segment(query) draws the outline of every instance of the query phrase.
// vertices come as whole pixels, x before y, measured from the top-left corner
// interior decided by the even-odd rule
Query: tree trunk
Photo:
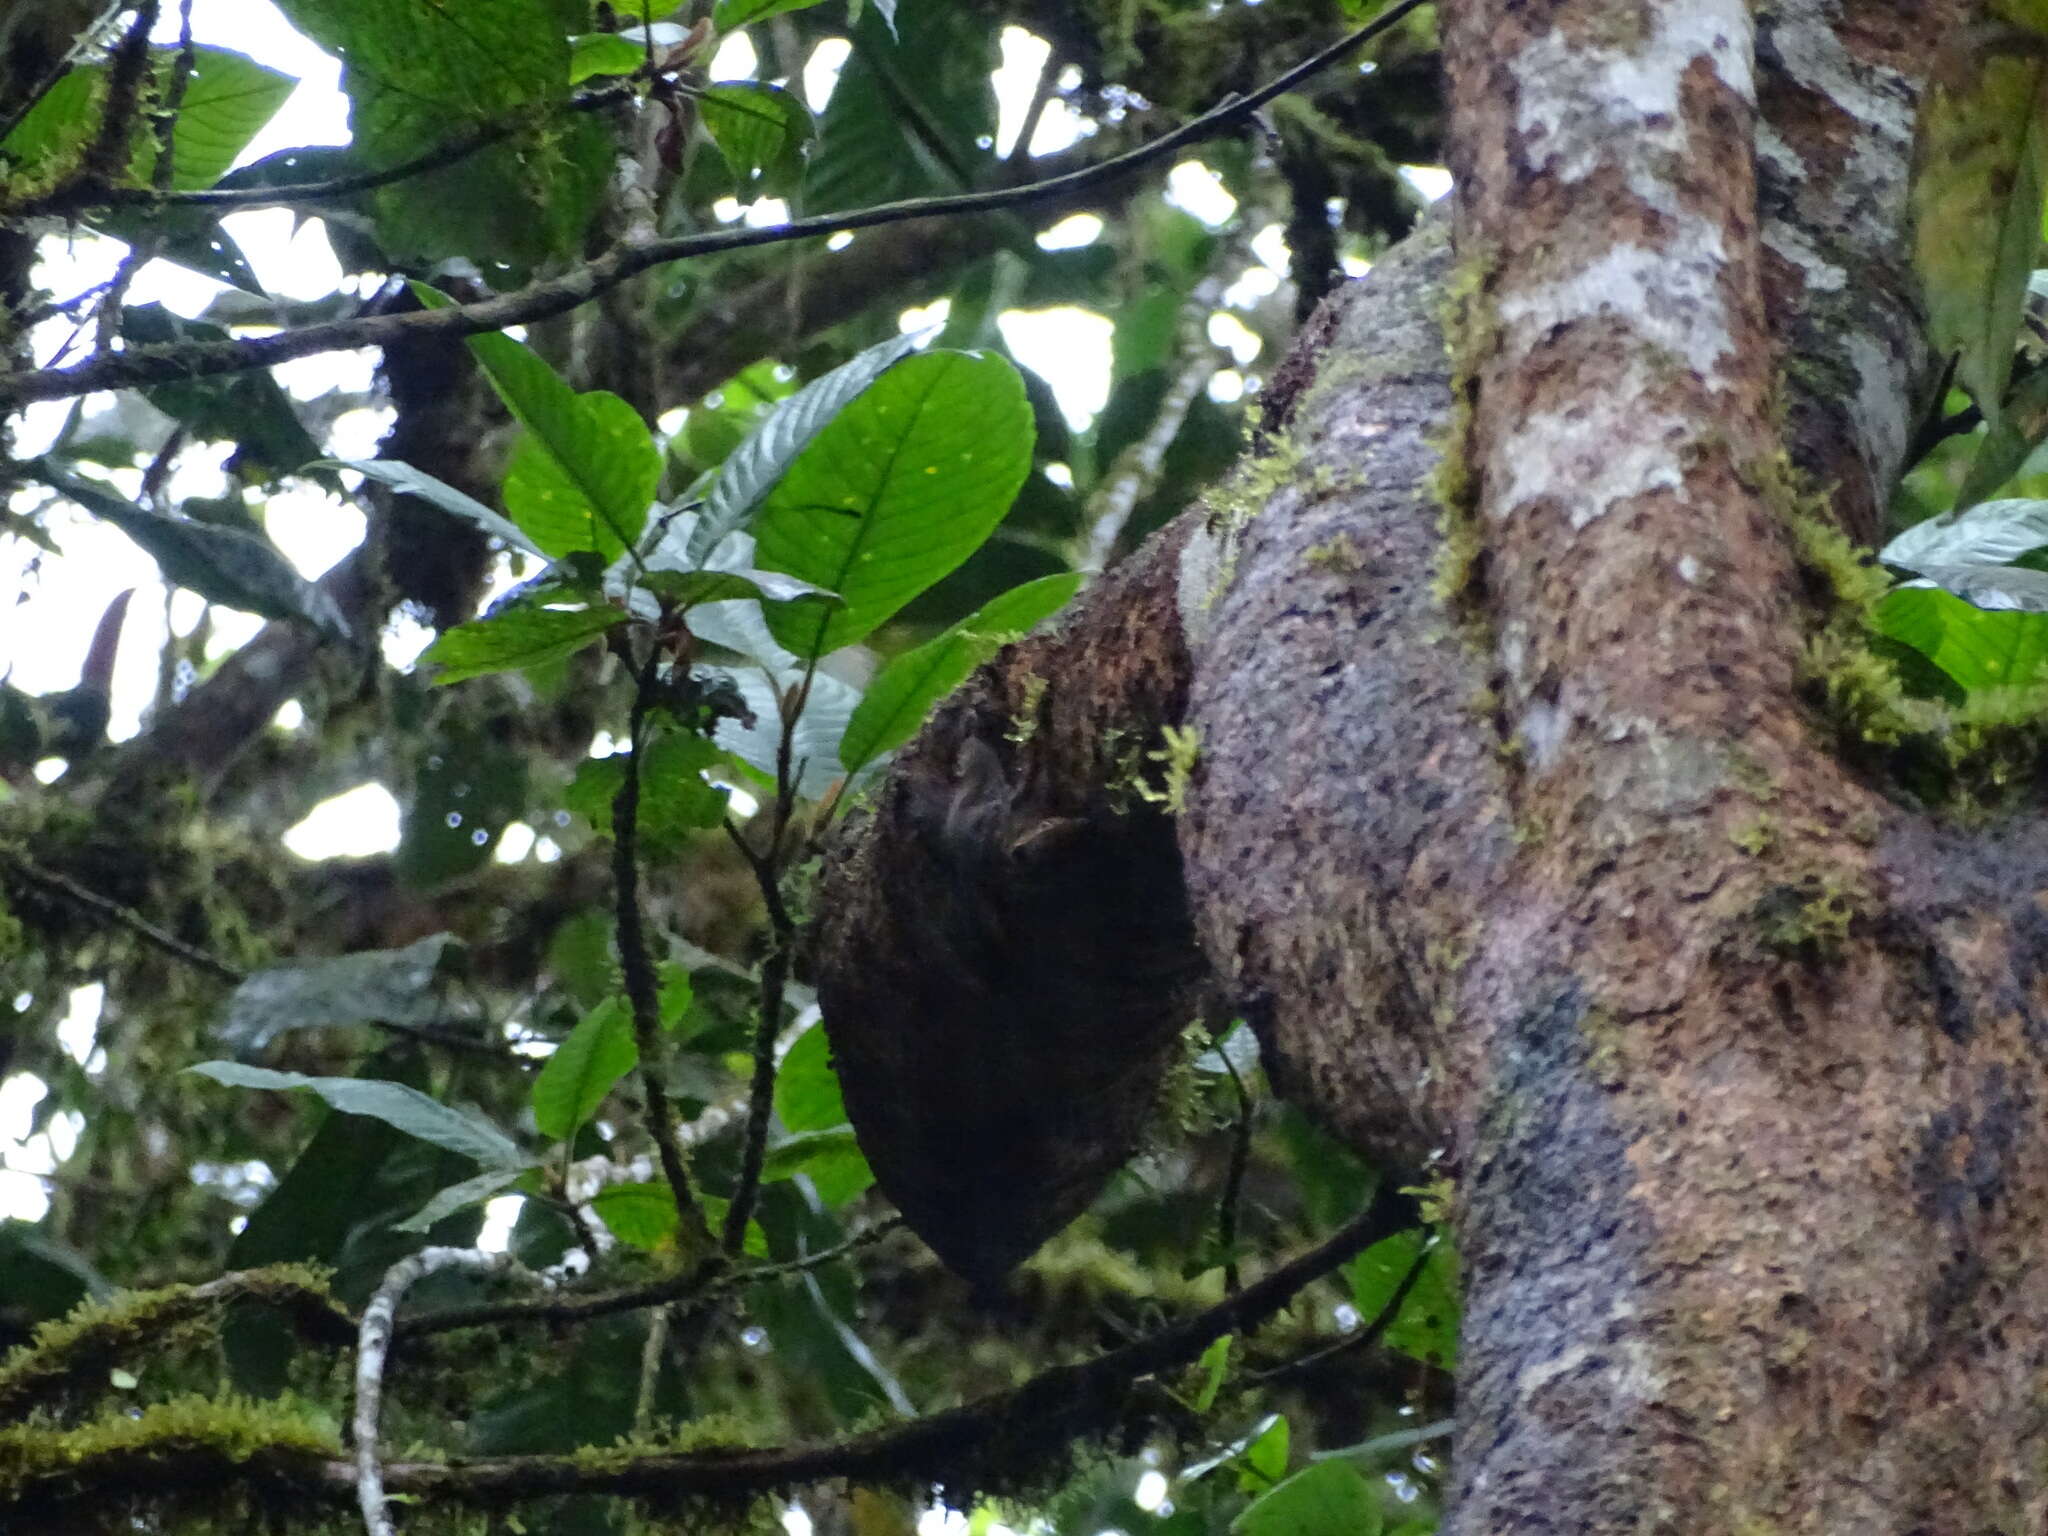
[[[1106,774],[1113,757],[1002,739],[1023,678],[1046,676],[1068,719],[1129,735],[1184,724],[1197,732],[1196,764],[1174,815],[1191,917],[1217,987],[1257,1028],[1275,1086],[1387,1166],[1448,1172],[1467,1287],[1450,1531],[2038,1531],[2048,1510],[2048,1269],[2034,1262],[2047,1221],[2048,829],[2031,805],[1936,813],[1891,787],[1913,744],[1882,728],[1884,669],[1867,653],[1854,600],[1881,517],[1931,374],[1905,255],[1905,194],[1915,104],[1954,8],[1787,0],[1756,16],[1737,0],[1478,0],[1443,10],[1459,203],[1454,244],[1439,222],[1324,309],[1268,389],[1269,455],[1087,598],[1059,634],[1018,647],[975,681],[897,772],[944,776],[968,735],[996,741],[1007,783],[1045,799],[1061,771]],[[1134,603],[1182,632],[1154,647],[1188,678],[1142,690],[1091,658]],[[1950,785],[2038,778],[2039,744],[1944,742]],[[863,956],[929,941],[847,885]],[[918,842],[883,799],[857,853],[881,877]],[[884,1024],[840,1010],[828,932],[821,978],[836,1044]],[[1026,919],[1004,942],[1055,966],[1051,931]]]

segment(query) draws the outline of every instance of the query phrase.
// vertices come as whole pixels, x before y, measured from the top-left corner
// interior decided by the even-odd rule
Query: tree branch
[[[650,268],[688,258],[863,229],[919,218],[993,212],[1087,190],[1127,175],[1244,120],[1268,101],[1301,83],[1407,17],[1423,0],[1401,0],[1376,20],[1316,54],[1248,96],[1230,100],[1174,130],[1127,153],[1071,173],[1014,187],[943,197],[911,199],[760,228],[748,227],[620,244],[590,263],[506,295],[444,309],[365,317],[261,337],[101,354],[76,365],[0,375],[0,409],[112,388],[133,387],[264,367],[301,357],[431,335],[468,336],[563,314]]]
[[[1369,1208],[1318,1245],[1215,1306],[1092,1360],[1045,1370],[1017,1388],[896,1426],[817,1445],[708,1449],[602,1458],[568,1454],[383,1466],[383,1486],[391,1493],[489,1506],[561,1494],[741,1499],[833,1478],[967,1485],[999,1463],[1013,1475],[1028,1470],[1021,1461],[1058,1459],[1075,1440],[1113,1427],[1127,1411],[1129,1388],[1141,1378],[1190,1363],[1214,1338],[1257,1326],[1284,1308],[1302,1288],[1372,1243],[1417,1223],[1415,1204],[1387,1181]],[[303,1435],[268,1420],[242,1427],[231,1446],[196,1437],[186,1425],[157,1425],[147,1409],[122,1441],[82,1453],[59,1431],[28,1427],[0,1432],[11,1475],[0,1491],[0,1516],[54,1517],[81,1499],[135,1484],[146,1469],[148,1495],[158,1498],[255,1479],[291,1496],[341,1505],[356,1499],[356,1463],[324,1454]]]

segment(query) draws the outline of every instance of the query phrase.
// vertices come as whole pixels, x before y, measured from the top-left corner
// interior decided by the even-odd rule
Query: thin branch
[[[1377,1240],[1417,1223],[1415,1203],[1386,1180],[1369,1208],[1322,1243],[1213,1307],[1087,1362],[1050,1368],[1013,1389],[946,1411],[824,1444],[753,1448],[721,1448],[598,1459],[572,1453],[444,1463],[390,1464],[379,1468],[383,1491],[489,1505],[570,1493],[622,1496],[743,1498],[834,1478],[865,1482],[906,1482],[970,1476],[979,1458],[1016,1453],[1020,1426],[1029,1426],[1030,1443],[1048,1449],[1114,1427],[1126,1414],[1129,1389],[1143,1377],[1190,1364],[1217,1337],[1255,1327],[1288,1305],[1303,1287]],[[333,1504],[358,1494],[357,1462],[324,1457],[286,1429],[270,1444],[237,1440],[233,1453],[185,1438],[157,1446],[147,1461],[150,1491],[158,1496],[201,1487],[214,1492],[238,1479],[256,1477]],[[105,1484],[99,1458],[68,1455],[25,1464],[4,1488],[0,1516],[22,1507],[53,1509]],[[103,1453],[106,1460],[133,1459],[131,1446],[119,1443]]]
[[[0,209],[9,218],[69,213],[88,207],[144,206],[151,208],[195,207],[220,213],[336,201],[445,169],[544,120],[556,111],[580,112],[600,109],[631,98],[633,87],[621,82],[577,95],[562,104],[548,103],[477,128],[390,166],[308,182],[273,186],[173,190],[155,187],[66,185],[24,203]]]
[[[622,244],[588,264],[505,295],[444,309],[363,317],[264,336],[96,356],[75,365],[0,375],[0,409],[107,389],[140,386],[258,368],[325,352],[386,344],[405,338],[477,335],[562,314],[645,270],[683,259],[848,232],[919,218],[991,212],[1080,192],[1116,180],[1188,146],[1214,136],[1394,26],[1422,5],[1425,0],[1401,0],[1377,19],[1246,96],[1233,98],[1175,130],[1126,153],[1064,175],[990,191],[906,200],[763,227],[744,226],[712,232]]]
[[[700,1303],[711,1297],[819,1268],[848,1256],[898,1229],[903,1220],[894,1216],[865,1228],[835,1246],[801,1259],[731,1271],[707,1280],[702,1273],[681,1272],[652,1283],[607,1292],[553,1296],[447,1308],[398,1320],[397,1333],[407,1339],[460,1329],[536,1323],[556,1328],[646,1308],[682,1302]]]
[[[1088,535],[1077,567],[1092,577],[1107,567],[1126,524],[1140,501],[1159,484],[1168,450],[1176,439],[1193,404],[1219,369],[1218,357],[1206,331],[1209,315],[1220,303],[1225,284],[1213,273],[1197,283],[1182,309],[1178,353],[1179,366],[1146,431],[1119,454],[1086,504],[1083,516]]]
[[[125,170],[131,142],[131,133],[148,73],[149,35],[158,17],[158,0],[142,0],[125,34],[115,48],[107,66],[105,94],[99,127],[69,181],[77,185],[109,184]]]
[[[1240,1289],[1241,1279],[1237,1255],[1243,1186],[1248,1167],[1252,1136],[1252,1102],[1247,1086],[1225,1047],[1223,1038],[1211,1031],[1212,1047],[1222,1061],[1235,1090],[1237,1108],[1224,1191],[1219,1203],[1218,1218],[1218,1240],[1223,1254],[1226,1292],[1234,1294]]]
[[[1058,60],[1050,51],[1039,73],[1021,123],[1018,135],[1005,159],[1006,165],[1022,165],[1031,158],[1029,146],[1036,133],[1044,112],[1053,96],[1060,67]]]
[[[132,910],[93,891],[60,872],[44,868],[16,851],[0,849],[0,863],[17,872],[22,878],[92,914],[132,932],[149,943],[189,965],[233,986],[246,979],[245,972],[183,941]]]
[[[1251,1375],[1251,1384],[1263,1386],[1290,1379],[1336,1357],[1365,1350],[1377,1343],[1400,1314],[1414,1287],[1419,1281],[1435,1248],[1434,1238],[1422,1243],[1415,1258],[1373,1318],[1362,1328],[1328,1345]]]
[[[745,857],[761,891],[770,921],[771,948],[762,961],[748,1115],[741,1167],[727,1214],[722,1240],[727,1255],[740,1253],[758,1192],[772,1110],[778,1036],[787,980],[796,940],[795,924],[781,893],[782,868],[801,766],[792,763],[794,731],[809,698],[817,667],[814,656],[793,694],[781,700],[782,728],[777,746],[777,786],[767,854],[756,855],[730,819],[726,829]]]
[[[574,1455],[501,1458],[455,1466],[426,1463],[384,1469],[393,1490],[493,1503],[559,1493],[745,1496],[840,1477],[856,1481],[913,1481],[961,1471],[977,1454],[1013,1445],[1018,1425],[1028,1425],[1034,1444],[1076,1439],[1111,1426],[1121,1417],[1129,1388],[1140,1378],[1189,1364],[1216,1338],[1255,1327],[1288,1305],[1299,1290],[1368,1245],[1416,1223],[1415,1203],[1386,1183],[1368,1209],[1323,1242],[1211,1308],[1086,1362],[1050,1368],[1016,1388],[920,1419],[827,1444],[753,1449],[717,1449],[646,1456],[606,1467]],[[329,1463],[328,1480],[347,1478],[346,1467]]]
[[[622,781],[613,803],[614,860],[617,940],[624,982],[632,1014],[649,1129],[678,1210],[680,1236],[692,1260],[714,1252],[713,1241],[695,1193],[661,1074],[662,1049],[658,981],[648,952],[638,893],[637,831],[647,719],[661,658],[659,647],[652,647],[644,663],[634,666],[635,690],[629,716],[628,752]],[[621,650],[622,658],[631,663],[630,650]]]
[[[407,1291],[421,1279],[444,1270],[461,1269],[481,1274],[511,1274],[536,1285],[545,1283],[506,1252],[493,1253],[447,1247],[427,1247],[393,1265],[366,1306],[359,1329],[355,1382],[356,1399],[353,1421],[357,1497],[367,1536],[397,1536],[389,1515],[378,1452],[379,1424],[385,1364],[391,1343],[397,1305]]]

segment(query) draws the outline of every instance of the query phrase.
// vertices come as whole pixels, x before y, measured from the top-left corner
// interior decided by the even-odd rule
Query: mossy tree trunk
[[[996,751],[1005,806],[1086,799],[1062,774],[1115,780],[1113,743],[1192,728],[1195,767],[1168,807],[1209,989],[1255,1024],[1276,1086],[1389,1167],[1449,1173],[1467,1288],[1451,1530],[2010,1532],[2039,1529],[2048,1503],[2048,1133],[2048,827],[2028,796],[1987,799],[1985,783],[2038,780],[2039,737],[1903,739],[1856,607],[1914,411],[1934,382],[1906,264],[1905,196],[1914,109],[1941,40],[1962,19],[1952,6],[1788,0],[1756,15],[1737,0],[1482,0],[1443,9],[1459,207],[1325,308],[1270,387],[1268,454],[1087,597],[1059,634],[1015,647],[942,714],[850,848],[867,876],[820,939],[828,1023],[845,1054],[891,1026],[889,1002],[842,983],[879,954],[911,967],[930,939],[887,882],[898,860],[933,859],[929,812],[980,738]],[[958,1012],[1060,955],[1058,930],[1023,913],[974,930],[1005,945],[957,967]],[[1045,1113],[1067,1167],[1121,1156],[1125,1126]],[[1155,668],[1104,665],[1102,638],[1142,607]],[[1936,808],[1891,788],[1902,761],[1942,761],[1950,802]],[[1060,711],[1054,741],[1005,728],[1036,685]],[[1144,965],[1176,976],[1171,925],[1149,925]],[[980,1198],[1038,1210],[994,1168]],[[1161,1048],[1150,1026],[1115,1043],[1147,1061]]]

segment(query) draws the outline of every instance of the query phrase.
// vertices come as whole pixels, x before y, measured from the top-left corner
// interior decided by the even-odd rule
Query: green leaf
[[[195,48],[195,66],[173,129],[172,187],[177,190],[194,190],[212,186],[271,119],[296,86],[296,80],[235,51],[214,47]],[[154,171],[156,152],[154,143],[138,145],[134,160],[138,183],[148,185]],[[177,50],[152,50],[162,78],[167,78]]]
[[[650,853],[675,852],[690,833],[721,825],[728,807],[729,791],[708,782],[703,773],[726,763],[717,744],[690,732],[673,732],[648,746],[642,774],[637,824],[639,839]],[[613,801],[623,783],[628,754],[622,752],[583,761],[563,796],[563,805],[587,819],[599,836],[612,836]]]
[[[534,1161],[515,1142],[487,1123],[445,1105],[406,1085],[383,1080],[308,1076],[294,1072],[282,1072],[234,1062],[211,1061],[186,1069],[187,1073],[208,1077],[230,1087],[311,1091],[340,1112],[377,1119],[410,1136],[459,1154],[485,1167],[518,1169],[532,1166]]]
[[[961,191],[978,184],[991,163],[998,118],[990,74],[1000,61],[993,15],[944,0],[906,0],[892,20],[879,9],[850,28],[853,48],[823,112],[806,179],[802,205],[811,212],[825,212],[935,193]]]
[[[320,474],[321,448],[300,420],[289,396],[265,370],[252,371],[153,386],[143,391],[152,404],[186,426],[198,438],[237,444],[229,465],[242,480],[274,479],[283,474],[309,469],[336,490],[340,484],[332,474]],[[127,344],[141,346],[223,342],[232,338],[222,327],[182,318],[153,303],[125,308],[121,328]]]
[[[1959,353],[1957,376],[1989,422],[2000,419],[2035,253],[2040,243],[2044,173],[2044,84],[2048,84],[2048,61],[2035,50],[2013,48],[2011,35],[1988,30],[1955,47],[1948,69],[1937,74],[1922,102],[1911,199],[1915,218],[1914,256],[1926,295],[1930,339],[1939,353]]]
[[[369,950],[317,960],[270,967],[253,972],[231,993],[215,1035],[240,1057],[260,1053],[277,1035],[291,1029],[355,1024],[370,1021],[418,1027],[442,1022],[448,1011],[440,986],[461,946],[449,933],[438,933],[399,949]]]
[[[800,657],[813,657],[859,640],[972,554],[1001,521],[1030,467],[1033,432],[1022,383],[1012,365],[990,354],[935,352],[910,359],[886,373],[836,416],[793,461],[763,503],[756,521],[755,561],[837,592],[844,604],[824,615],[776,607],[765,616],[774,638]]]
[[[891,660],[873,680],[853,712],[838,752],[848,775],[854,775],[880,755],[904,743],[915,733],[934,705],[1006,641],[1024,633],[1069,601],[1081,582],[1078,572],[1040,578],[1006,592],[930,641]]]
[[[169,584],[190,589],[210,601],[271,618],[298,620],[336,638],[349,638],[349,624],[329,594],[305,580],[270,543],[247,532],[184,519],[137,505],[109,490],[57,467],[52,460],[30,461],[29,472],[93,514],[117,526],[157,562]]]
[[[427,1232],[445,1218],[467,1207],[489,1199],[523,1176],[527,1170],[520,1168],[499,1167],[489,1169],[473,1177],[442,1189],[411,1216],[393,1224],[396,1231],[419,1233]]]
[[[400,181],[373,193],[381,241],[394,253],[432,258],[459,254],[522,265],[573,251],[596,205],[612,163],[606,133],[588,117],[544,110],[567,99],[570,88],[570,44],[551,0],[462,0],[461,5],[423,4],[416,0],[285,0],[281,7],[299,30],[342,58],[354,143],[369,168],[395,166],[491,125],[524,119],[531,127],[440,170]]]
[[[719,0],[713,12],[714,28],[721,35],[770,16],[811,8],[823,0]]]
[[[639,537],[659,482],[660,455],[638,413],[620,397],[601,390],[573,396],[564,387],[564,399],[535,400],[536,416],[522,418],[536,429],[518,443],[501,491],[509,514],[545,553],[556,558],[577,551],[594,551],[608,560],[616,558]]]
[[[526,667],[575,654],[610,629],[626,621],[624,612],[608,607],[562,610],[516,605],[490,617],[460,625],[444,632],[420,659],[438,669],[432,682],[443,686],[490,673]]]
[[[569,82],[573,85],[599,75],[631,75],[647,60],[644,48],[631,39],[616,33],[580,34],[570,39]]]
[[[822,1026],[814,1025],[799,1036],[781,1062],[774,1086],[774,1103],[777,1116],[788,1130],[798,1133],[836,1129],[849,1123],[837,1074],[831,1064],[828,1038]]]
[[[785,196],[794,192],[803,175],[805,146],[815,131],[810,111],[796,95],[777,85],[747,82],[710,85],[697,100],[704,126],[732,171],[742,202],[763,196]]]
[[[593,1197],[590,1204],[617,1240],[642,1251],[657,1251],[671,1245],[680,1223],[674,1196],[666,1184],[651,1182],[610,1184]]]
[[[1384,1345],[1423,1361],[1449,1370],[1456,1361],[1460,1308],[1454,1256],[1448,1242],[1439,1237],[1424,1262],[1423,1270],[1382,1339]],[[1409,1270],[1429,1235],[1412,1229],[1382,1240],[1348,1263],[1342,1271],[1351,1286],[1354,1305],[1366,1321],[1379,1315]]]
[[[784,573],[758,570],[739,571],[702,569],[685,571],[650,569],[636,584],[661,597],[674,609],[685,610],[702,603],[733,600],[838,602],[837,596]]]
[[[762,1180],[770,1183],[803,1175],[809,1178],[819,1199],[828,1207],[837,1208],[872,1185],[875,1179],[849,1125],[834,1129],[798,1133],[769,1149],[763,1161]]]
[[[594,551],[607,560],[616,559],[639,538],[660,480],[661,456],[651,434],[630,405],[609,391],[575,392],[532,349],[499,333],[471,337],[468,344],[510,412],[529,431],[516,450],[502,491],[512,519],[544,554],[557,558],[579,551]],[[426,308],[449,308],[451,299],[416,281],[411,288]]]
[[[1240,1513],[1230,1526],[1232,1536],[1375,1536],[1383,1529],[1379,1502],[1369,1481],[1346,1460],[1316,1462],[1274,1487]]]
[[[916,350],[917,336],[897,336],[868,348],[778,403],[726,459],[708,497],[704,513],[689,535],[686,548],[694,563],[701,565],[727,536],[743,526],[796,457],[839,412],[887,370]]]
[[[1198,1367],[1203,1373],[1203,1382],[1192,1405],[1197,1413],[1207,1413],[1213,1406],[1227,1376],[1230,1354],[1234,1336],[1226,1334],[1214,1341],[1205,1349],[1198,1362]]]
[[[1981,502],[2018,475],[2039,471],[2040,466],[2033,463],[2048,435],[2048,368],[2037,368],[2015,387],[2002,415],[1990,423],[1971,460],[1969,470],[1950,510],[1961,511]]]
[[[633,1069],[639,1060],[630,1014],[622,1001],[611,997],[586,1014],[548,1059],[532,1084],[531,1101],[537,1127],[543,1136],[568,1141],[590,1117],[620,1079]]]
[[[1290,1426],[1285,1415],[1275,1414],[1244,1448],[1240,1457],[1239,1486],[1245,1492],[1256,1492],[1273,1486],[1284,1478],[1289,1458]]]
[[[1917,572],[1940,566],[2004,565],[2048,545],[2048,500],[2012,499],[1980,502],[1955,515],[1931,518],[1903,531],[1881,550],[1878,557],[1886,564]]]
[[[1878,603],[1872,621],[1877,632],[1922,654],[1963,689],[1970,691],[2038,684],[2048,678],[2048,613],[2016,611],[1987,611],[1939,588],[1914,586],[1893,590]]]
[[[181,191],[211,187],[290,95],[296,80],[231,50],[202,45],[194,50],[194,68],[172,131],[172,189]],[[0,144],[0,153],[24,167],[66,168],[99,130],[105,66],[96,64],[75,68],[60,79]],[[154,128],[138,114],[127,169],[129,182],[137,186],[153,185],[158,149]],[[167,81],[176,65],[178,49],[157,48],[150,50],[150,67],[159,81]]]
[[[394,459],[323,461],[352,470],[399,491],[417,497],[468,522],[514,548],[537,554],[543,553],[520,528],[484,504],[422,470]]]

